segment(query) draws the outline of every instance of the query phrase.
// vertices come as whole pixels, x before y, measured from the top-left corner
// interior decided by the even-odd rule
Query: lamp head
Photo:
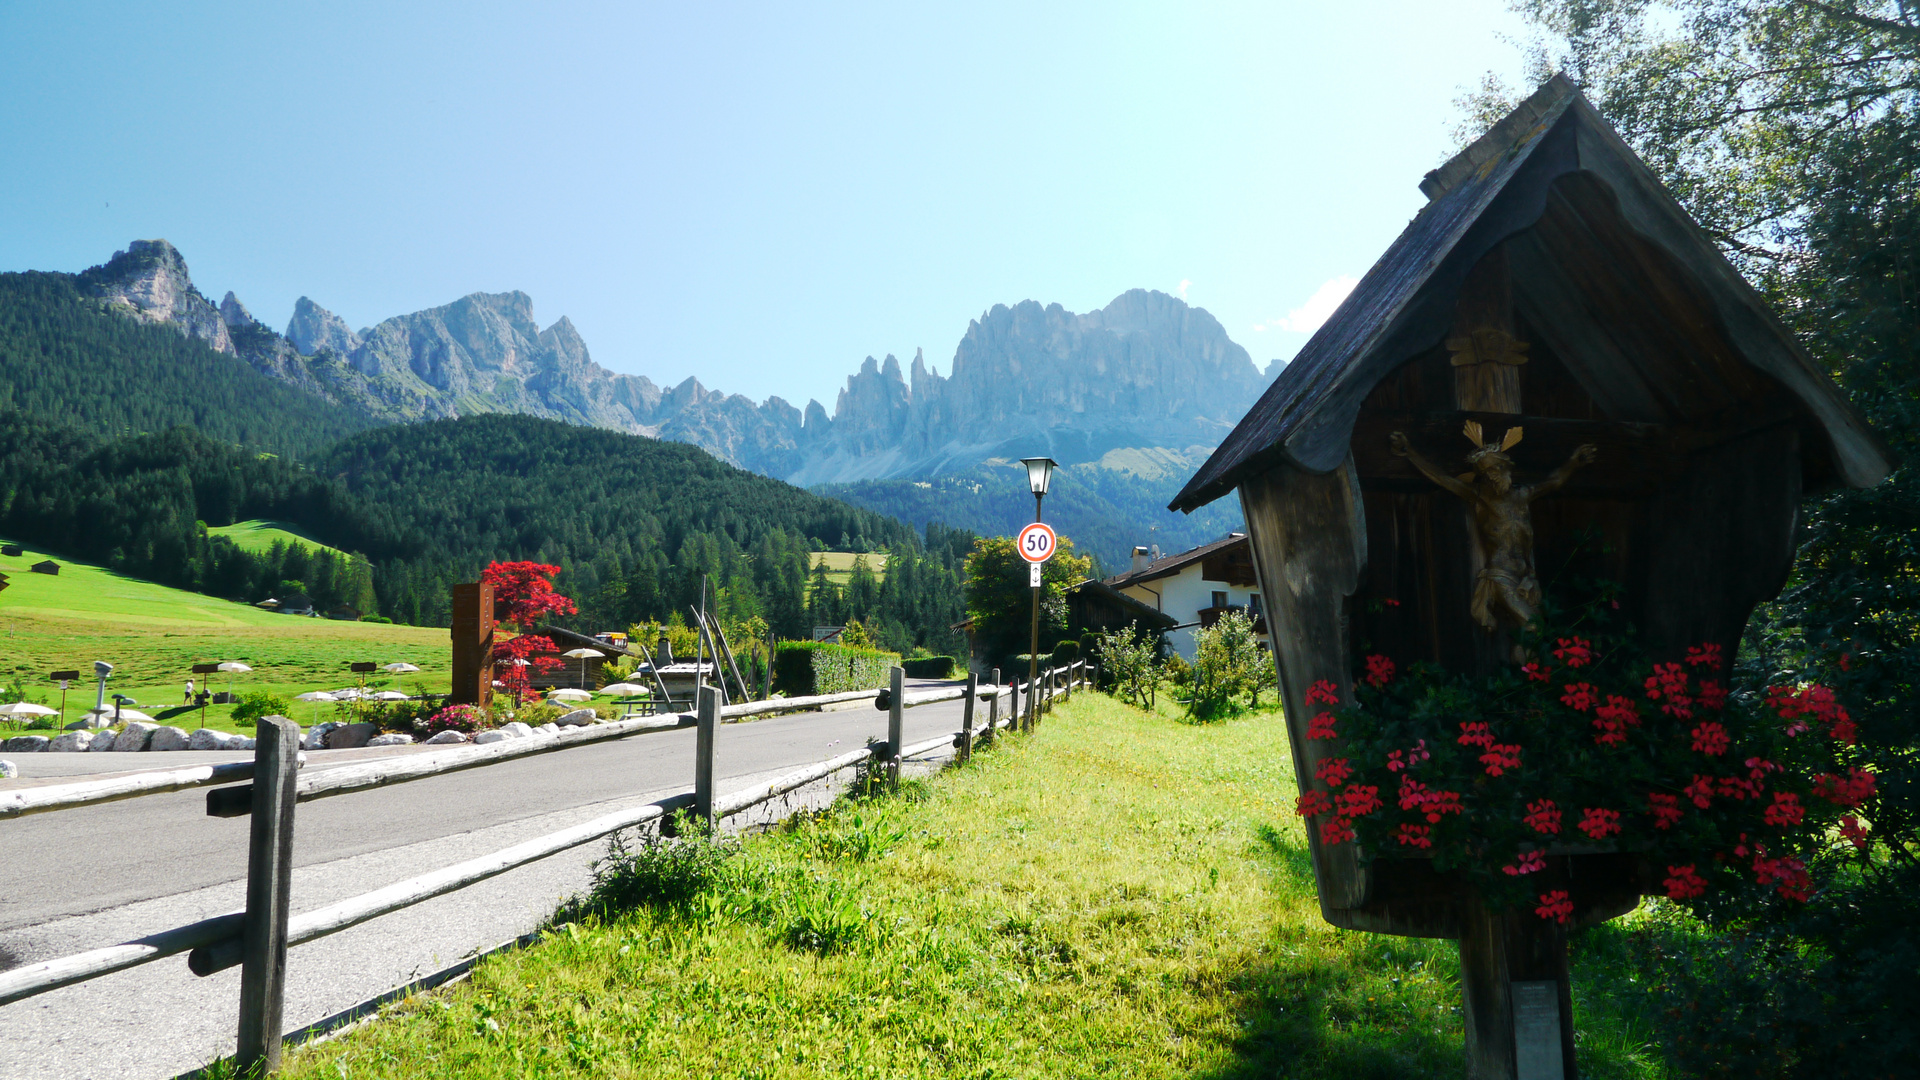
[[[1028,470],[1031,492],[1037,496],[1044,496],[1047,492],[1050,482],[1051,472],[1058,464],[1049,457],[1034,457],[1021,460]]]
[[[95,661],[93,667],[97,677],[104,678],[108,676],[113,672],[114,668],[112,664],[102,661]]]

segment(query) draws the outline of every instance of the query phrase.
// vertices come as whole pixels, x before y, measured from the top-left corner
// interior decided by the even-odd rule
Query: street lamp
[[[1035,563],[1032,570],[1032,583],[1029,680],[1027,685],[1028,727],[1031,728],[1036,717],[1034,689],[1037,678],[1038,635],[1042,584],[1042,565]],[[1035,498],[1035,523],[1042,521],[1042,501],[1049,487],[1051,474],[1057,463],[1049,457],[1022,458],[1028,473],[1031,490]]]

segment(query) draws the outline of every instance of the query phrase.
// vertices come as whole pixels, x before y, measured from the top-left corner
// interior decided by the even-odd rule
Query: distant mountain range
[[[139,241],[76,279],[83,291],[140,321],[166,324],[301,390],[378,423],[487,413],[520,413],[693,444],[743,468],[804,486],[832,485],[833,495],[874,509],[984,532],[1004,532],[1000,518],[1020,518],[1005,492],[1018,483],[1016,458],[1045,453],[1063,463],[1088,498],[1063,501],[1058,525],[1115,565],[1133,543],[1156,543],[1170,550],[1204,541],[1239,524],[1232,507],[1195,520],[1164,511],[1165,495],[1222,439],[1270,380],[1210,314],[1163,293],[1132,289],[1098,311],[1079,314],[1029,301],[995,306],[969,325],[944,377],[917,351],[907,371],[894,356],[867,358],[840,393],[831,416],[817,400],[800,408],[776,396],[761,401],[707,389],[693,377],[665,390],[644,376],[615,373],[597,364],[572,324],[564,316],[542,330],[526,293],[472,294],[444,306],[394,317],[358,332],[309,298],[301,297],[284,335],[258,322],[231,291],[216,306],[193,285],[182,254],[164,240]]]

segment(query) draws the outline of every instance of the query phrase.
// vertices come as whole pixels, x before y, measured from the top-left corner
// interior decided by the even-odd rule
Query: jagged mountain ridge
[[[694,444],[741,467],[805,486],[950,475],[1042,452],[1066,464],[1098,464],[1115,452],[1141,450],[1202,451],[1217,444],[1268,381],[1212,315],[1164,293],[1134,289],[1083,315],[1032,301],[995,306],[970,323],[954,353],[949,375],[941,376],[917,350],[907,371],[894,356],[867,359],[839,393],[832,415],[816,400],[801,409],[775,396],[762,401],[707,389],[693,377],[665,390],[644,376],[614,373],[596,363],[575,327],[564,316],[543,329],[534,319],[532,299],[523,292],[474,293],[446,305],[395,317],[358,331],[308,297],[300,297],[284,335],[256,321],[231,291],[216,308],[193,284],[181,254],[164,240],[139,241],[79,277],[92,294],[140,320],[170,324],[268,374],[383,421],[431,419],[486,412],[521,413]]]

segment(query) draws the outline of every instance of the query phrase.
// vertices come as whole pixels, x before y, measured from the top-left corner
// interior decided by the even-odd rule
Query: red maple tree
[[[549,636],[528,633],[549,614],[572,614],[578,610],[571,599],[555,591],[551,579],[562,569],[555,565],[523,561],[490,563],[481,574],[481,581],[493,588],[496,630],[505,626],[516,633],[495,646],[496,680],[518,707],[531,693],[531,673],[551,671],[564,665],[553,654],[558,648]]]

